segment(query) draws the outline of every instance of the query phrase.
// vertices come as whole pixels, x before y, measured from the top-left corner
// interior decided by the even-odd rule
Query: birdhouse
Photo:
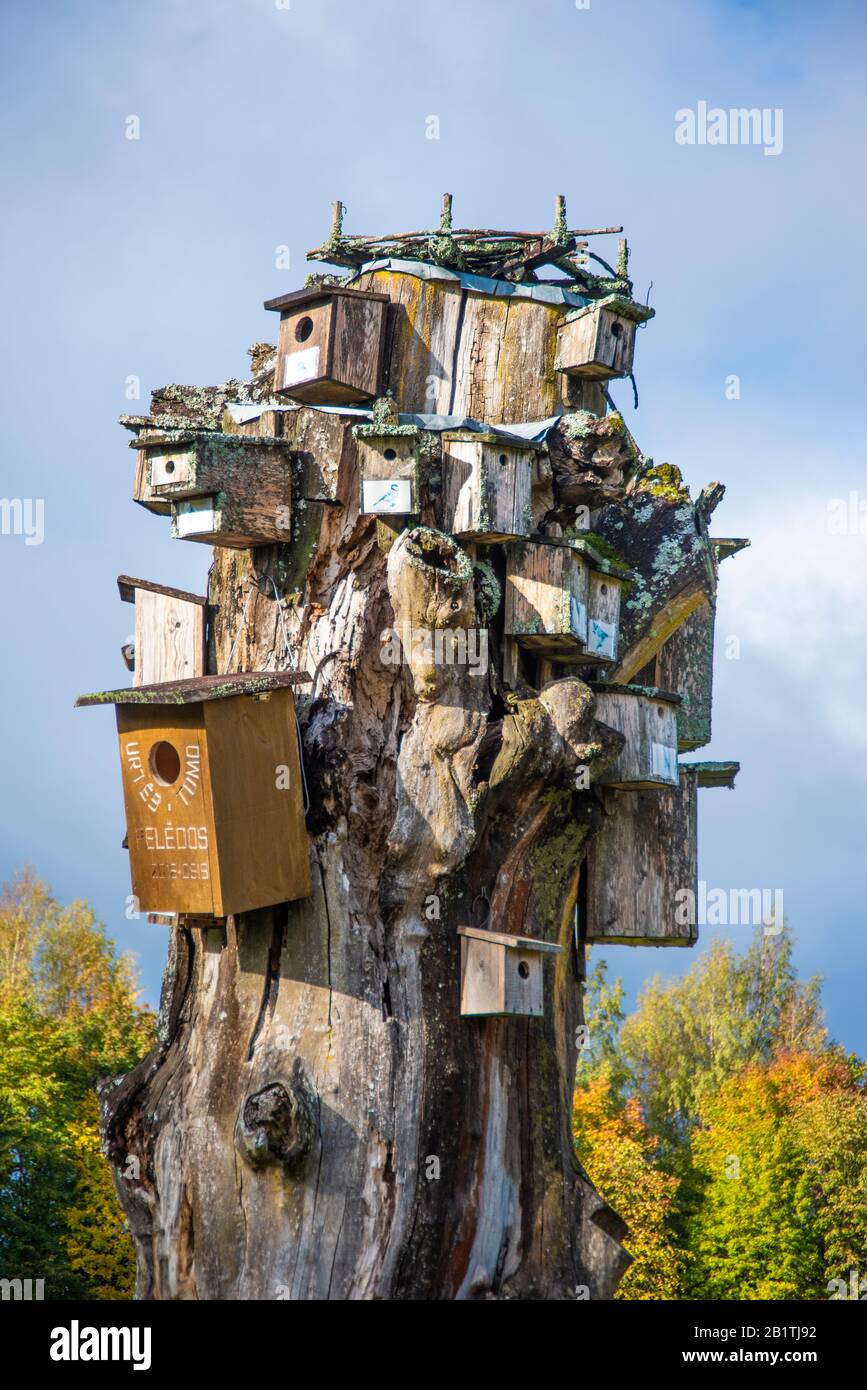
[[[357,442],[361,488],[360,511],[365,514],[400,515],[415,515],[420,511],[419,488],[419,449],[421,436],[419,431],[414,430],[400,433],[358,437]]]
[[[121,574],[117,580],[121,600],[135,604],[135,631],[133,669],[135,686],[200,677],[205,673],[205,634],[207,611],[207,598]]]
[[[212,545],[243,548],[290,539],[292,496],[292,454],[282,439],[204,431],[152,436],[134,443],[144,464],[137,471],[135,499],[154,510],[166,509],[172,515],[172,534],[175,538],[198,540]]]
[[[543,977],[543,959],[546,954],[559,954],[563,948],[552,943],[490,931],[484,928],[466,926],[457,928],[461,939],[461,1015],[468,1017],[503,1016],[523,1016],[540,1017],[544,1014]]]
[[[588,606],[590,591],[590,566],[584,555],[567,541],[534,541],[511,545],[508,550],[505,596],[505,636],[514,638],[520,645],[557,660],[577,661],[588,639]]]
[[[608,684],[592,684],[596,697],[596,718],[603,724],[623,734],[625,743],[615,765],[598,780],[602,783],[626,790],[667,788],[678,785],[677,744],[677,711],[681,698],[676,694],[643,687]]]
[[[505,594],[505,634],[519,644],[555,661],[602,665],[617,660],[621,591],[629,571],[626,567],[599,555],[585,539],[536,539],[509,547]]]
[[[610,296],[569,314],[558,329],[555,365],[557,370],[573,376],[596,379],[628,376],[632,371],[637,323],[652,317],[654,311],[618,296]]]
[[[661,792],[603,790],[604,814],[600,830],[590,841],[579,894],[579,916],[582,933],[587,943],[602,942],[637,945],[690,946],[698,939],[695,908],[697,886],[697,776],[684,769],[673,787]]]
[[[460,538],[485,543],[496,542],[529,536],[533,528],[531,492],[537,447],[497,433],[481,434],[465,431],[444,433],[442,437],[443,530]]]
[[[81,696],[78,705],[114,704],[116,711],[133,891],[141,911],[222,917],[306,896],[311,892],[302,780],[292,686],[308,676],[291,672],[215,676]]]
[[[267,301],[264,308],[280,312],[280,323],[275,388],[278,393],[310,403],[339,404],[368,400],[378,395],[382,369],[388,296],[340,287],[330,287],[298,291]]]

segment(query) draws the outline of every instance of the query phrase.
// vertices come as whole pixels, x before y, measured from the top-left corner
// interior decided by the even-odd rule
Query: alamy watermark
[[[414,628],[408,621],[397,628],[386,628],[381,634],[380,661],[386,665],[400,665],[403,661],[424,663],[430,665],[467,666],[471,676],[486,675],[488,668],[488,629],[468,628]]]
[[[783,888],[709,888],[705,881],[699,880],[697,894],[692,888],[680,888],[675,893],[675,923],[680,926],[692,925],[713,926],[762,926],[766,935],[779,935],[783,928]]]
[[[23,536],[25,545],[42,545],[44,538],[44,499],[0,498],[0,536]]]
[[[765,156],[777,156],[783,151],[783,108],[729,108],[709,107],[707,101],[697,102],[697,108],[680,108],[675,113],[675,141],[682,145],[743,145],[762,146]]]

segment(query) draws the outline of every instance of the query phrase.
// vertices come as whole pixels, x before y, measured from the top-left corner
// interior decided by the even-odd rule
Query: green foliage
[[[632,1228],[626,1246],[636,1257],[618,1292],[618,1298],[801,1299],[827,1297],[828,1281],[867,1271],[867,1068],[830,1042],[823,1023],[817,980],[801,984],[792,965],[792,937],[787,929],[774,936],[760,932],[742,955],[726,942],[713,942],[679,980],[652,980],[642,992],[635,1013],[624,1019],[620,981],[609,986],[602,961],[588,978],[585,1012],[592,1044],[579,1064],[574,1111],[577,1150],[599,1190]]]
[[[130,1297],[132,1291],[133,1249],[113,1188],[109,1165],[100,1153],[95,1081],[101,1075],[128,1070],[152,1045],[153,1016],[138,1004],[132,961],[115,955],[113,945],[87,905],[78,901],[66,907],[56,901],[30,871],[24,871],[0,893],[0,1272],[5,1277],[45,1279],[46,1296],[53,1299]]]

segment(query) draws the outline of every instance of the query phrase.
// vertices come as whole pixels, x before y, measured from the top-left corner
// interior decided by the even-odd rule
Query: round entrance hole
[[[499,454],[499,463],[502,465],[506,465],[508,461],[507,455],[504,453]]]
[[[603,584],[600,587],[600,594],[603,596],[607,595],[608,589],[607,585]]]
[[[153,745],[149,757],[150,770],[156,781],[164,786],[172,786],[177,780],[181,771],[181,762],[180,755],[172,744],[165,740],[160,740]]]
[[[518,974],[523,979],[528,979],[530,972],[528,962],[521,960],[518,965]]]
[[[294,330],[296,341],[303,342],[309,338],[313,331],[314,326],[313,319],[308,316],[303,316],[297,323]]]
[[[397,457],[395,449],[391,448],[386,448],[384,451],[384,456],[385,460],[391,462]]]
[[[618,338],[622,335],[623,329],[622,325],[618,322],[614,321],[611,326],[611,332],[613,337]]]
[[[170,460],[165,463],[165,472],[168,474],[172,474],[175,469],[175,465],[174,461]]]

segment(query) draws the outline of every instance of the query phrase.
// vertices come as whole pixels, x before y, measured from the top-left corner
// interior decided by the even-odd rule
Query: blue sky
[[[626,225],[637,294],[649,293],[658,317],[639,335],[637,413],[625,383],[612,390],[645,452],[680,466],[694,491],[713,478],[729,487],[713,529],[754,543],[722,568],[714,743],[701,755],[742,761],[737,790],[701,793],[700,874],[713,887],[782,887],[803,974],[823,973],[830,1024],[839,1040],[867,1055],[864,800],[867,789],[867,535],[829,533],[828,502],[867,495],[861,422],[865,307],[863,153],[867,96],[867,11],[856,1],[737,3],[732,0],[595,0],[583,11],[571,0],[369,0],[363,7],[337,0],[149,0],[146,4],[4,0],[2,19],[3,310],[5,319],[0,497],[45,499],[45,543],[0,534],[0,592],[3,611],[0,877],[29,859],[61,897],[87,896],[122,946],[137,952],[148,998],[155,1000],[165,951],[165,930],[124,920],[128,880],[112,714],[71,708],[78,692],[126,682],[118,650],[131,628],[132,608],[119,602],[114,579],[122,571],[202,592],[210,550],[170,539],[168,525],[130,502],[132,455],[117,424],[129,375],[140,377],[144,410],[150,389],[170,381],[208,383],[245,372],[245,346],[275,332],[262,300],[302,284],[305,251],[325,237],[333,198],[346,202],[348,229],[387,232],[432,224],[445,190],[452,191],[458,225],[547,227],[555,193],[566,193],[571,225]],[[784,149],[774,158],[754,146],[677,145],[674,112],[698,105],[783,109]],[[686,969],[692,954],[612,947],[605,955],[633,991],[648,974]],[[127,116],[140,118],[140,140],[125,139]],[[278,246],[290,246],[291,268],[276,269]],[[727,636],[740,639],[740,659],[725,659]],[[740,399],[726,398],[726,378],[740,377]],[[425,138],[430,115],[440,118],[440,139]]]

